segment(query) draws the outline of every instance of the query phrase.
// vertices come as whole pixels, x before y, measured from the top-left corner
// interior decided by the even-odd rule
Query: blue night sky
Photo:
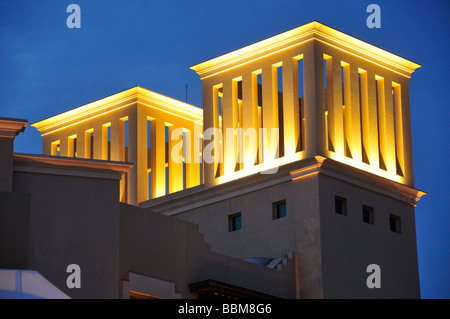
[[[26,119],[32,123],[137,85],[185,102],[188,84],[188,103],[202,107],[201,81],[190,66],[315,20],[362,40],[422,65],[411,77],[410,92],[415,180],[415,187],[429,193],[420,200],[416,209],[416,223],[421,289],[422,298],[450,298],[450,211],[446,202],[448,198],[449,118],[449,69],[450,1],[419,1],[345,0],[287,1],[245,0],[209,1],[189,0],[182,1],[158,0],[39,0],[0,0],[0,116]],[[30,126],[15,140],[15,152],[42,154],[42,140],[37,130]],[[373,2],[381,7],[381,29],[371,29],[366,26],[367,6]],[[68,29],[66,8],[71,2],[81,6],[81,29]]]

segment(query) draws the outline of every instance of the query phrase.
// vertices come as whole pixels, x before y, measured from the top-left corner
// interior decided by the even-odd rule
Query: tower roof
[[[156,108],[162,109],[175,115],[185,117],[197,122],[202,123],[203,119],[203,110],[197,107],[143,88],[138,86],[131,88],[89,103],[35,123],[31,125],[40,131],[42,135],[47,134],[63,127],[66,127],[80,122],[118,109],[139,101]]]
[[[202,79],[232,68],[239,66],[253,60],[263,58],[275,53],[311,40],[317,40],[384,67],[408,77],[416,70],[420,65],[389,52],[363,41],[316,21],[314,21],[263,40],[190,67],[193,70],[199,75]]]

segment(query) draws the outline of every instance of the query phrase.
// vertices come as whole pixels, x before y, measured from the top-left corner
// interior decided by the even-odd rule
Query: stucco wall
[[[324,175],[319,175],[320,193],[320,218],[324,298],[420,298],[418,266],[415,226],[414,206],[375,192],[369,191]],[[371,273],[366,271],[369,264],[376,264],[380,266],[380,278],[381,288],[368,288],[366,281]],[[346,216],[335,213],[334,200],[335,195],[345,198],[347,203],[347,212]],[[363,204],[374,208],[374,225],[363,222],[362,212]],[[401,225],[401,233],[392,232],[389,227],[389,214],[394,214],[400,217]]]
[[[38,271],[56,286],[72,298],[118,298],[118,264],[119,258],[118,249],[119,239],[118,235],[119,225],[119,204],[118,200],[119,181],[109,179],[89,178],[49,174],[41,174],[21,172],[14,172],[14,191],[31,194],[30,202],[29,255],[29,268]],[[67,277],[71,274],[66,272],[69,264],[78,264],[81,269],[81,289],[69,289],[66,284]]]

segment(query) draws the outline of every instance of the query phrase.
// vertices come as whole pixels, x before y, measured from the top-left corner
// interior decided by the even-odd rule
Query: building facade
[[[115,206],[137,213],[118,214],[118,226],[125,238],[137,236],[153,225],[143,220],[150,217],[166,226],[177,239],[175,225],[195,225],[205,242],[208,258],[223,258],[223,266],[217,261],[200,263],[195,281],[183,283],[177,293],[164,296],[197,297],[211,295],[211,282],[203,275],[212,271],[204,265],[215,265],[218,270],[209,275],[237,288],[240,283],[255,295],[287,298],[420,298],[414,207],[424,193],[414,187],[412,159],[409,93],[409,78],[419,65],[314,21],[305,25],[191,67],[201,78],[203,89],[203,108],[198,108],[139,87],[127,90],[33,124],[43,136],[43,156],[51,161],[58,156],[80,163],[102,163],[106,165],[129,165],[117,179],[118,191]],[[123,282],[124,296],[130,296],[129,282],[152,285],[156,278],[177,283],[183,281],[166,272],[159,272],[155,260],[144,257],[146,245],[133,252],[132,243],[119,236],[118,277],[125,278],[127,272],[150,275],[150,279],[132,275]],[[381,289],[372,289],[367,286],[368,266],[376,264],[381,270]],[[159,261],[177,273],[165,249],[153,248]],[[230,263],[244,271],[232,279],[219,270]],[[247,267],[256,267],[263,277],[245,276]],[[189,235],[179,242],[181,246],[191,244]],[[122,216],[135,220],[135,231]],[[263,278],[274,290],[256,283]],[[285,262],[285,270],[274,270]],[[199,284],[201,276],[208,288]]]

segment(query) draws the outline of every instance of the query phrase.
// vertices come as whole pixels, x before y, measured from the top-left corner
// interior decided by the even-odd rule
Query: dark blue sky
[[[373,0],[261,1],[233,0],[222,1],[114,0],[0,0],[0,117],[28,118],[29,124],[137,85],[162,94],[184,101],[186,97],[185,85],[188,84],[188,103],[202,107],[201,81],[190,66],[315,20],[422,65],[412,76],[410,83],[411,117],[412,121],[415,187],[429,193],[421,199],[416,209],[416,225],[422,298],[450,298],[450,210],[447,202],[449,187],[449,100],[449,68],[450,1],[425,1],[405,0],[387,1]],[[15,151],[41,154],[42,144],[38,131],[31,126],[15,140]],[[66,8],[71,2],[81,6],[81,29],[68,29]],[[371,2],[381,6],[381,29],[368,29],[366,8]]]

